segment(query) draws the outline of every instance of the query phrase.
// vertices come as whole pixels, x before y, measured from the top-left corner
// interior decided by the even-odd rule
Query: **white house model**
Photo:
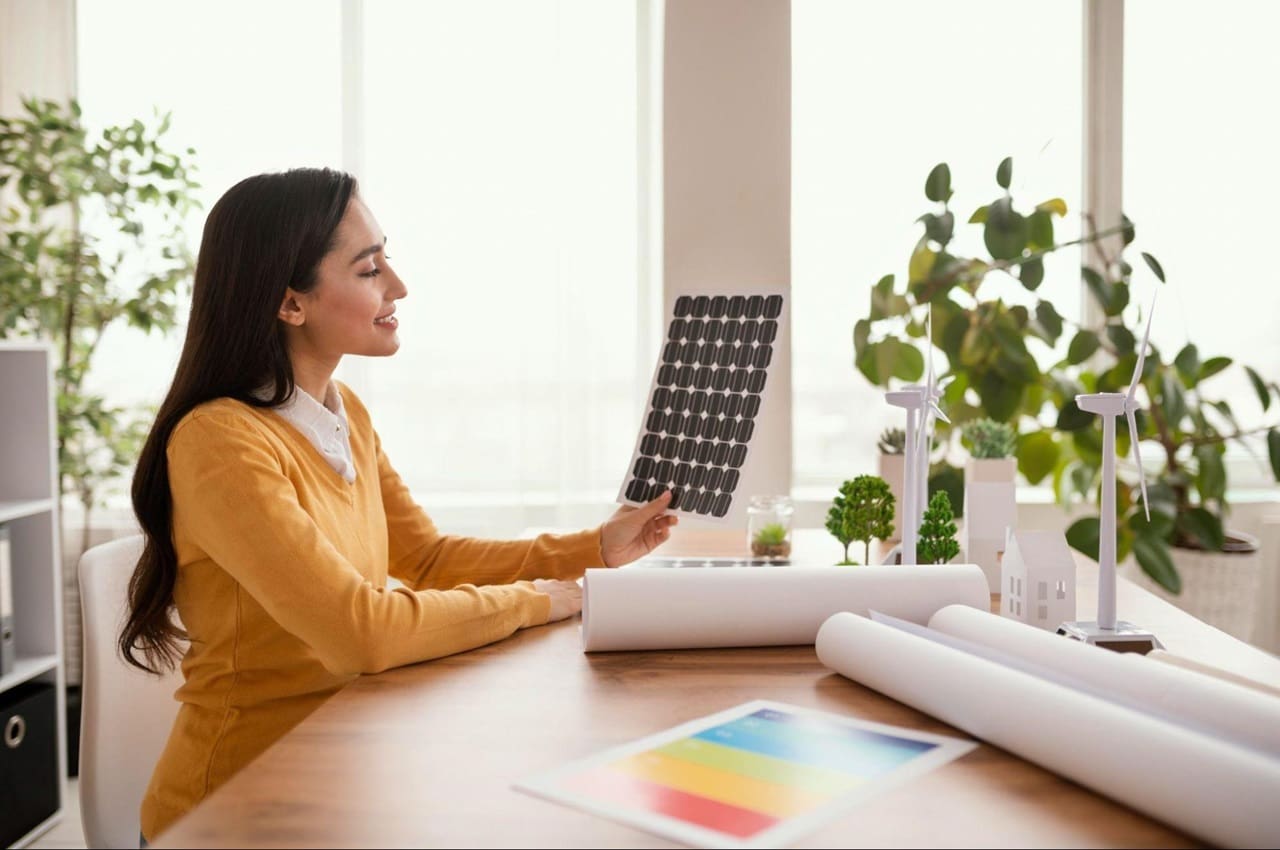
[[[1002,600],[1001,611],[1004,616],[1047,630],[1056,630],[1060,623],[1074,621],[1076,614],[1075,581],[1075,564],[1062,533],[1009,529],[1001,562],[1002,573],[1001,586]]]

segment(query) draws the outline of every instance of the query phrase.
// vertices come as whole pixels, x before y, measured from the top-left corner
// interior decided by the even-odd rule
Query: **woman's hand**
[[[647,554],[668,539],[671,527],[677,524],[678,519],[675,515],[663,516],[671,498],[671,491],[666,491],[641,508],[622,506],[602,527],[601,546],[605,567],[617,567],[635,560]]]
[[[551,599],[551,605],[548,623],[554,622],[568,618],[580,612],[582,607],[582,590],[576,581],[539,579],[533,581],[534,588],[540,592],[548,595]]]

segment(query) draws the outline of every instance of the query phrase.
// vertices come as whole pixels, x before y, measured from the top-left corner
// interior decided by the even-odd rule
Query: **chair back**
[[[138,848],[140,806],[154,768],[166,742],[180,705],[173,696],[182,679],[178,669],[157,677],[126,664],[117,653],[117,639],[127,613],[127,585],[143,550],[144,537],[136,535],[93,547],[82,555],[79,564],[84,646],[79,777],[81,815],[86,842],[89,847]]]

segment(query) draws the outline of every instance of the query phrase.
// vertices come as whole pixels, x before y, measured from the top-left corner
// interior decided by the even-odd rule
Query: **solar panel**
[[[720,294],[680,295],[673,304],[633,455],[617,501],[638,506],[669,490],[673,493],[670,509],[677,514],[726,521],[734,505],[756,431],[785,305],[782,293],[729,295]]]

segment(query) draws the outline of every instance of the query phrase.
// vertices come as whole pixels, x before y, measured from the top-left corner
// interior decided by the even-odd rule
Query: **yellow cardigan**
[[[340,385],[349,421],[356,481],[348,484],[293,426],[274,413],[225,398],[202,404],[187,415],[174,430],[167,449],[173,506],[173,534],[179,567],[175,590],[175,605],[192,642],[181,664],[185,682],[175,694],[182,705],[142,804],[141,827],[150,841],[356,676],[476,648],[547,621],[551,601],[526,581],[538,577],[570,579],[602,563],[599,528],[569,535],[505,542],[445,536],[415,502],[384,454],[366,409],[350,390]],[[388,574],[407,587],[387,590]]]

